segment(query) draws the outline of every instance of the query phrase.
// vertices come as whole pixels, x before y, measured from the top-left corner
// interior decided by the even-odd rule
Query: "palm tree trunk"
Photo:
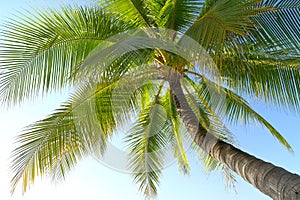
[[[173,97],[176,103],[177,109],[190,135],[193,139],[195,143],[199,146],[212,157],[228,167],[239,175],[245,180],[261,191],[263,193],[276,200],[296,200],[300,199],[300,176],[292,173],[280,167],[278,167],[270,163],[266,162],[236,148],[232,145],[218,139],[204,129],[200,124],[196,116],[190,107],[186,99],[180,84],[180,75],[173,75],[169,80],[169,82]]]

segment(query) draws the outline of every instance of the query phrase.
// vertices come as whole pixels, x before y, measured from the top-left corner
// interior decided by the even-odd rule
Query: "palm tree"
[[[64,178],[66,173],[83,157],[93,155],[101,156],[105,151],[109,137],[118,131],[120,127],[130,124],[131,128],[126,138],[130,154],[129,165],[135,180],[148,198],[155,195],[165,158],[165,150],[172,150],[181,171],[186,174],[190,170],[184,144],[185,139],[190,141],[193,152],[204,157],[205,165],[212,170],[220,168],[226,172],[229,178],[232,170],[248,182],[273,199],[300,199],[300,177],[287,171],[248,154],[235,147],[233,137],[223,122],[234,123],[241,121],[245,124],[256,122],[266,127],[275,138],[288,149],[292,151],[291,147],[275,128],[249,106],[244,97],[256,97],[268,104],[272,103],[279,107],[299,112],[299,51],[299,10],[300,2],[296,0],[277,1],[269,0],[258,1],[216,0],[199,1],[195,0],[183,0],[179,1],[167,0],[148,1],[140,0],[115,0],[113,1],[100,1],[98,5],[65,7],[36,12],[8,22],[2,34],[3,40],[0,53],[1,60],[0,93],[2,105],[15,105],[26,99],[32,99],[39,94],[43,94],[70,86],[74,87],[74,92],[68,101],[46,118],[26,127],[17,139],[19,145],[12,153],[12,193],[19,181],[23,180],[24,192],[37,175],[51,174],[54,179]],[[125,34],[111,37],[124,32]]]

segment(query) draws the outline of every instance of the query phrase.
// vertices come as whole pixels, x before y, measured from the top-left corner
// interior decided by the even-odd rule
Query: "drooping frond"
[[[209,105],[209,102],[204,102],[198,98],[195,94],[189,94],[187,97],[189,104],[195,113],[197,113],[197,116],[202,126],[203,123],[205,128],[210,134],[211,134],[215,136],[217,138],[231,144],[236,144],[235,138],[234,137],[231,132],[227,129],[222,120],[214,111]]]
[[[53,112],[50,116],[27,127],[23,132],[16,140],[17,146],[12,153],[12,171],[13,177],[11,181],[12,185],[12,193],[18,182],[22,179],[25,191],[29,184],[33,182],[36,176],[50,174],[56,180],[64,177],[67,172],[75,165],[80,158],[87,155],[101,155],[104,151],[106,147],[106,137],[113,132],[116,125],[111,104],[111,100],[112,92],[116,85],[116,81],[105,81],[103,76],[103,83],[94,84],[87,82],[77,87],[76,91],[67,103],[62,104],[62,107]]]
[[[167,118],[166,113],[162,105],[154,104],[150,105],[141,112],[136,121],[133,127],[129,132],[129,134],[126,139],[130,152],[129,167],[134,177],[134,181],[140,185],[139,189],[144,192],[145,196],[148,198],[155,196],[157,192],[157,187],[159,183],[159,179],[164,162],[164,154],[166,150],[167,138],[165,133],[169,129],[164,129]]]
[[[299,14],[300,5],[299,1],[290,1],[285,0],[281,1],[263,1],[253,7],[255,8],[258,6],[264,8],[261,12],[248,18],[253,22],[253,29],[249,29],[246,35],[231,34],[226,37],[225,43],[222,54],[222,62],[219,64],[220,74],[227,82],[227,86],[241,93],[264,100],[265,103],[270,104],[299,113],[299,107],[300,103],[299,93],[300,93],[298,80],[300,80],[299,74],[300,48],[299,50],[300,35],[298,34],[300,25],[299,23],[300,19]]]
[[[1,33],[2,39],[0,45],[0,55],[1,59],[0,70],[0,90],[1,102],[9,105],[19,103],[24,99],[29,98],[33,98],[42,91],[43,94],[49,91],[58,89],[72,83],[78,67],[94,48],[102,41],[115,34],[126,30],[128,26],[110,15],[104,14],[103,11],[95,7],[87,7],[75,6],[73,7],[65,7],[59,10],[52,9],[45,11],[36,11],[36,14],[21,15],[19,18],[9,20],[5,25],[5,29]]]
[[[252,97],[256,97],[264,101],[265,103],[278,106],[278,107],[299,113],[300,111],[300,90],[298,86],[300,78],[299,63],[300,59],[299,54],[292,56],[282,52],[282,55],[273,55],[250,47],[248,51],[244,49],[242,45],[240,45],[240,51],[236,53],[232,52],[236,50],[227,49],[223,57],[223,65],[222,70],[220,73],[224,79],[228,87],[240,93],[246,94]]]
[[[185,129],[183,124],[179,117],[178,113],[176,109],[175,103],[172,96],[170,91],[168,91],[160,100],[161,104],[164,108],[165,109],[168,121],[167,120],[167,125],[169,128],[169,140],[171,147],[170,147],[173,152],[174,157],[177,159],[178,165],[179,170],[184,174],[188,174],[190,171],[190,166],[187,158],[187,154],[186,150],[190,147],[190,144],[187,138],[187,130]]]
[[[11,181],[13,193],[18,182],[22,179],[23,185],[23,191],[26,191],[27,187],[35,180],[35,177],[39,175],[50,174],[57,179],[64,177],[67,171],[69,171],[77,162],[77,161],[88,153],[88,149],[85,145],[83,135],[78,134],[73,118],[72,113],[70,113],[70,109],[71,105],[63,105],[65,106],[59,109],[49,117],[34,124],[26,128],[21,135],[20,134],[15,142],[19,143],[12,153],[12,172],[13,176]]]
[[[240,96],[233,92],[229,90],[225,90],[226,92],[226,97],[228,100],[228,104],[226,113],[227,118],[231,123],[234,122],[238,122],[243,120],[246,125],[247,121],[251,121],[252,120],[259,124],[260,124],[266,127],[279,142],[286,147],[289,151],[293,151],[291,146],[289,144],[279,132],[264,118],[251,108],[249,104]]]
[[[299,14],[300,10],[300,2],[296,0],[284,0],[278,1],[268,0],[264,0],[258,5],[261,7],[273,8],[268,11],[262,13],[251,17],[251,19],[257,24],[256,31],[252,33],[251,41],[254,43],[263,44],[268,44],[269,49],[283,49],[290,53],[292,53],[296,51],[299,55],[300,48],[298,44],[300,43],[300,39],[299,35],[300,29],[300,18]]]
[[[211,93],[213,92],[220,95],[214,95],[213,98],[219,97],[222,100],[216,100],[222,102],[223,106],[221,107],[218,106],[218,109],[214,111],[216,115],[223,116],[227,121],[232,123],[235,122],[242,122],[247,125],[249,122],[254,122],[259,124],[267,128],[274,137],[284,146],[289,150],[292,151],[292,149],[288,142],[284,138],[270,123],[250,107],[244,99],[240,96],[236,94],[228,89],[219,86],[213,87],[209,87],[206,85],[210,84],[214,85],[214,83],[208,81],[200,80],[197,85],[192,79],[187,79],[193,88],[201,102],[203,104],[211,107],[212,98]]]

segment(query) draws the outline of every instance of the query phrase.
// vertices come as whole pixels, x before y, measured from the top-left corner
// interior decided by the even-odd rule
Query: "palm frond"
[[[167,128],[168,128],[170,133],[168,138],[169,138],[170,143],[173,153],[174,157],[177,159],[178,165],[179,170],[184,174],[188,174],[190,172],[190,168],[189,163],[187,157],[186,148],[188,142],[186,138],[187,130],[185,129],[183,124],[179,117],[179,115],[176,109],[175,103],[172,96],[170,91],[167,91],[167,92],[160,100],[161,105],[163,106],[166,112],[168,123],[166,123]]]
[[[121,77],[117,84],[112,93],[111,100],[114,115],[116,119],[117,124],[119,127],[128,126],[129,120],[147,107],[151,101],[153,101],[158,98],[164,85],[164,81],[160,79],[161,75],[160,72],[156,69],[151,66],[143,65],[140,66],[132,67],[126,74]]]
[[[102,41],[115,34],[123,31],[127,25],[118,21],[110,15],[104,14],[103,11],[95,7],[87,7],[75,6],[73,7],[64,7],[58,10],[52,9],[45,11],[36,11],[36,14],[32,14],[22,15],[18,18],[9,20],[5,25],[6,29],[1,32],[2,40],[0,45],[1,49],[0,52],[1,62],[0,69],[1,73],[0,80],[0,94],[2,102],[8,104],[15,104],[27,98],[33,98],[38,94],[58,89],[72,83],[77,68],[95,47]]]
[[[18,183],[22,178],[23,186],[23,191],[26,191],[27,187],[33,182],[38,175],[51,174],[57,178],[64,178],[66,171],[70,170],[77,162],[81,158],[87,154],[88,150],[84,144],[84,141],[76,131],[76,126],[72,118],[72,114],[70,110],[71,105],[64,105],[50,116],[47,118],[27,127],[22,134],[18,136],[16,142],[19,143],[12,153],[12,165],[11,167],[13,175],[11,182],[12,186],[12,194],[14,191]]]
[[[207,41],[212,40],[209,44],[219,43],[224,46],[211,46],[212,54],[216,54],[218,50],[220,55],[214,58],[216,65],[219,70],[221,76],[227,81],[229,87],[240,92],[245,92],[251,96],[257,97],[263,99],[268,104],[274,104],[282,108],[294,111],[299,112],[299,92],[298,88],[299,72],[299,42],[300,40],[298,30],[300,26],[299,9],[299,1],[266,1],[258,2],[252,1],[247,3],[240,1],[235,5],[241,10],[235,10],[234,6],[230,7],[228,1],[206,1],[199,19],[187,32],[192,31],[197,22],[202,30],[199,35],[197,31],[193,33],[200,39]],[[201,19],[211,15],[210,13],[220,16],[217,11],[222,7],[225,11],[221,13],[224,16],[217,22],[224,26],[217,29],[224,32],[223,38],[216,35],[216,39],[210,38],[215,34],[220,32],[210,33],[208,28],[202,25]],[[239,25],[239,30],[233,28],[236,21]],[[226,14],[230,9],[234,9],[232,13]],[[213,35],[206,37],[203,33]],[[233,26],[232,30],[226,25]],[[239,17],[232,17],[237,13]],[[246,12],[238,14],[244,10]],[[235,1],[229,1],[234,4]],[[240,7],[238,4],[244,4]],[[208,25],[212,26],[213,22]]]
[[[200,123],[209,133],[214,135],[218,139],[225,141],[231,144],[235,144],[237,143],[231,132],[227,129],[223,121],[224,121],[223,116],[219,111],[225,108],[216,104],[225,104],[227,103],[223,100],[224,96],[220,92],[220,88],[208,87],[208,85],[205,89],[201,89],[202,85],[194,82],[191,78],[185,76],[185,80],[183,84],[183,87],[186,93],[186,97],[190,106],[197,117]],[[195,91],[195,87],[197,87],[198,91]],[[211,84],[208,81],[207,84]]]
[[[253,5],[257,4],[257,1],[251,1],[247,2],[235,0],[225,0],[223,1],[212,2],[212,5],[208,6],[208,8],[202,10],[202,14],[186,32],[185,34],[189,36],[198,42],[207,50],[211,52],[212,49],[214,53],[219,52],[223,45],[225,39],[227,35],[232,33],[240,35],[246,35],[248,30],[253,29],[253,24],[248,17],[258,13],[258,10],[252,9]]]
[[[118,18],[131,23],[136,27],[143,27],[145,26],[152,27],[151,20],[148,15],[147,2],[148,1],[140,0],[114,0],[110,1],[106,0],[100,0],[99,2],[99,6],[106,11],[110,13],[114,13],[120,17]]]
[[[203,2],[203,7],[202,5],[201,11],[198,18],[200,18],[204,16],[217,2],[219,0],[207,0]]]
[[[102,155],[106,147],[106,139],[113,131],[116,125],[111,106],[110,98],[112,94],[112,91],[116,84],[116,81],[98,83],[97,88],[90,81],[78,86],[76,91],[71,97],[69,101],[65,103],[48,117],[29,126],[18,137],[16,141],[17,146],[12,153],[12,171],[13,177],[11,181],[12,185],[12,193],[19,182],[22,178],[24,191],[34,180],[36,176],[50,174],[55,179],[64,178],[65,174],[84,156],[93,154],[96,155]]]
[[[225,187],[228,188],[236,189],[236,186],[237,180],[233,171],[226,166],[222,164],[218,161],[216,160],[206,153],[198,149],[200,155],[199,158],[200,162],[204,165],[205,169],[205,173],[206,172],[209,174],[213,172],[221,173],[225,180]],[[197,148],[196,146],[195,148]]]
[[[155,1],[150,1],[150,5],[153,5],[153,10],[150,6],[150,14],[152,10],[155,11],[157,11],[152,14],[154,16],[155,22],[160,28],[166,28],[178,31],[182,33],[183,32],[196,20],[199,15],[199,12],[203,3],[204,2],[193,0],[166,0],[168,1],[163,1],[159,2]]]
[[[246,94],[252,97],[259,98],[267,104],[275,105],[280,108],[298,113],[300,110],[300,91],[299,87],[300,73],[299,57],[290,57],[284,53],[280,56],[267,54],[261,54],[258,50],[254,49],[245,54],[241,53],[240,55],[227,52],[229,55],[223,56],[223,66],[221,74],[224,78],[227,86],[240,93]]]
[[[227,119],[231,122],[245,121],[244,122],[245,124],[249,123],[249,121],[253,120],[257,123],[262,125],[266,127],[277,140],[290,151],[293,152],[292,148],[289,144],[279,132],[265,119],[250,107],[250,105],[240,96],[233,92],[229,90],[225,90],[226,92],[226,98],[228,98],[229,99],[226,113],[227,115]]]
[[[164,127],[167,119],[165,110],[162,106],[158,104],[154,104],[149,106],[143,110],[136,121],[134,127],[130,131],[127,140],[130,153],[129,166],[132,172],[134,177],[134,181],[140,185],[139,189],[144,192],[145,196],[149,198],[155,196],[157,192],[157,187],[159,183],[159,179],[163,165],[163,160],[167,141]]]
[[[223,116],[231,123],[242,122],[247,125],[250,122],[255,122],[267,128],[270,132],[277,140],[279,142],[285,147],[292,152],[292,148],[289,144],[279,132],[265,119],[250,107],[244,99],[240,96],[233,92],[228,89],[221,87],[221,90],[215,90],[215,93],[219,95],[222,99],[222,103],[224,106],[218,108],[220,109],[214,110],[216,115]],[[209,102],[207,103],[203,103],[210,107],[211,101],[211,97],[210,93],[211,93],[214,87],[207,88],[207,83],[215,84],[207,80],[205,81],[201,80],[198,84],[194,83],[191,79],[187,79],[191,85],[194,89],[199,99],[203,102]],[[219,85],[214,88],[220,88]],[[217,96],[215,94],[214,98]]]
[[[281,9],[284,9],[295,8],[299,7],[300,3],[298,0],[283,0],[279,1],[273,0],[262,0],[261,3],[261,5],[267,6],[274,7]]]
[[[298,44],[300,43],[299,30],[300,32],[300,18],[299,14],[300,10],[300,2],[295,0],[289,1],[290,0],[275,1],[269,0],[265,0],[260,3],[259,7],[266,7],[273,8],[252,17],[251,18],[257,25],[256,31],[252,35],[252,41],[262,44],[268,43],[270,47],[276,48],[278,49],[295,50],[299,53],[300,49]]]

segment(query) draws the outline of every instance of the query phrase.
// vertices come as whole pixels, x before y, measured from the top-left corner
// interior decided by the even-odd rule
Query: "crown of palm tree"
[[[154,1],[134,0],[103,1],[96,5],[87,7],[78,5],[56,9],[38,11],[34,14],[21,15],[19,19],[8,21],[2,34],[1,50],[0,99],[3,105],[15,105],[26,99],[34,99],[37,95],[71,86],[76,90],[65,103],[46,118],[26,127],[17,139],[19,145],[12,153],[12,192],[21,179],[24,184],[24,191],[37,175],[51,174],[54,179],[64,178],[66,173],[84,156],[93,155],[101,156],[105,151],[109,137],[118,131],[120,127],[126,125],[131,127],[125,140],[130,153],[129,166],[137,183],[146,196],[156,195],[156,190],[164,163],[166,149],[171,150],[178,162],[179,168],[183,173],[188,173],[190,169],[183,140],[190,141],[194,153],[201,155],[208,170],[222,169],[234,181],[230,169],[213,158],[205,151],[195,144],[188,131],[183,114],[178,108],[179,101],[186,101],[203,130],[226,142],[235,144],[233,135],[223,124],[241,122],[245,124],[255,122],[264,126],[287,148],[292,151],[291,147],[278,131],[249,105],[244,97],[257,98],[266,103],[299,113],[299,51],[299,0],[279,1],[266,0],[262,1],[214,0],[201,1],[193,0],[158,0]],[[183,99],[176,99],[172,85],[177,88],[176,83],[184,95]],[[204,67],[203,58],[212,59]]]

